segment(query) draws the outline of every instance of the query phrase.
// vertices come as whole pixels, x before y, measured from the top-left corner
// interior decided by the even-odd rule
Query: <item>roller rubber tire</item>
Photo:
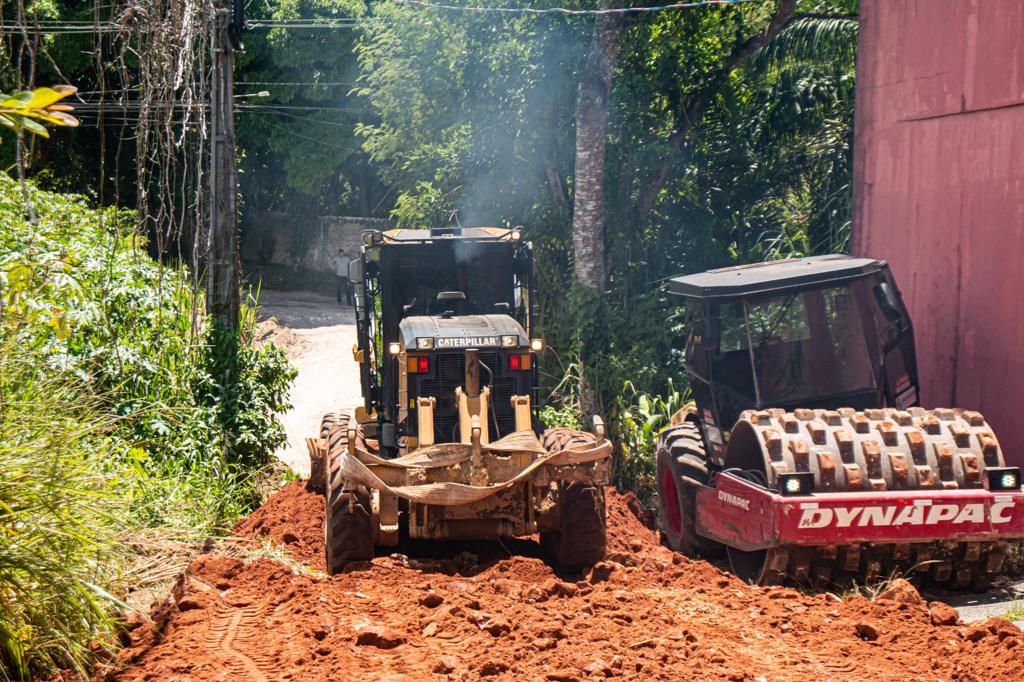
[[[723,554],[724,546],[697,534],[695,521],[696,511],[696,493],[694,487],[683,484],[683,476],[706,485],[709,477],[704,446],[698,426],[690,421],[667,430],[660,435],[656,459],[659,500],[659,525],[666,543],[672,549],[694,557],[717,558]]]

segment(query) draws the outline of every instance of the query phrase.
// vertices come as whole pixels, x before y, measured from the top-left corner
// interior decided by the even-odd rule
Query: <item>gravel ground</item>
[[[960,614],[961,619],[967,622],[982,620],[992,617],[1006,617],[1008,612],[1012,610],[1017,625],[1024,628],[1024,580],[1019,580],[981,594],[968,594],[946,597],[945,601],[956,608]]]

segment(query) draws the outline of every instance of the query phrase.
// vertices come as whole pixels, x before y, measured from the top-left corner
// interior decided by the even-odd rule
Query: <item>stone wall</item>
[[[265,215],[259,222],[257,228],[247,232],[242,245],[242,257],[245,262],[254,264],[280,266],[309,271],[328,271],[330,258],[342,247],[350,255],[359,254],[362,232],[366,230],[386,230],[391,226],[386,219],[352,216],[321,216],[318,225],[310,225],[303,231],[287,230],[282,227],[289,216],[275,213]]]

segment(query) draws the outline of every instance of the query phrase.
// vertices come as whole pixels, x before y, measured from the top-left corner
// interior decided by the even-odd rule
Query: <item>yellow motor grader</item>
[[[350,279],[355,285],[357,340],[353,353],[360,367],[363,404],[351,412],[325,415],[319,438],[309,438],[312,483],[325,491],[327,564],[333,574],[350,562],[372,559],[376,547],[396,546],[401,539],[466,540],[539,535],[543,547],[565,572],[579,571],[602,559],[605,551],[604,488],[611,474],[611,449],[600,418],[593,417],[593,433],[569,429],[544,429],[539,421],[537,357],[544,343],[533,335],[536,300],[531,246],[519,230],[481,227],[366,232],[360,256],[350,264]]]

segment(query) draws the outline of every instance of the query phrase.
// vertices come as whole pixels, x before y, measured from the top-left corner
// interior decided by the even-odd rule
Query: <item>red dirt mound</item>
[[[325,517],[325,508],[323,495],[308,491],[305,481],[293,481],[270,498],[262,507],[235,526],[233,535],[240,538],[258,540],[267,537],[289,551],[296,559],[319,571],[326,571],[326,564],[323,526]]]
[[[701,561],[691,561],[659,545],[657,536],[634,515],[624,497],[609,492],[609,558],[579,580],[565,580],[538,559],[516,555],[473,567],[471,558],[429,561],[383,556],[334,578],[294,573],[287,566],[265,559],[249,562],[213,556],[195,561],[156,616],[156,627],[141,624],[130,633],[131,645],[121,653],[122,669],[108,673],[115,680],[283,680],[404,679],[589,680],[593,679],[732,680],[1019,680],[1024,664],[1024,633],[1000,618],[970,626],[946,625],[942,605],[917,603],[905,593],[902,601],[809,596],[787,588],[753,588]],[[296,556],[312,553],[321,529],[312,504],[318,500],[294,483],[238,528],[241,534],[266,533],[276,542],[289,532],[297,539],[288,544]],[[289,509],[310,528],[283,524]]]

